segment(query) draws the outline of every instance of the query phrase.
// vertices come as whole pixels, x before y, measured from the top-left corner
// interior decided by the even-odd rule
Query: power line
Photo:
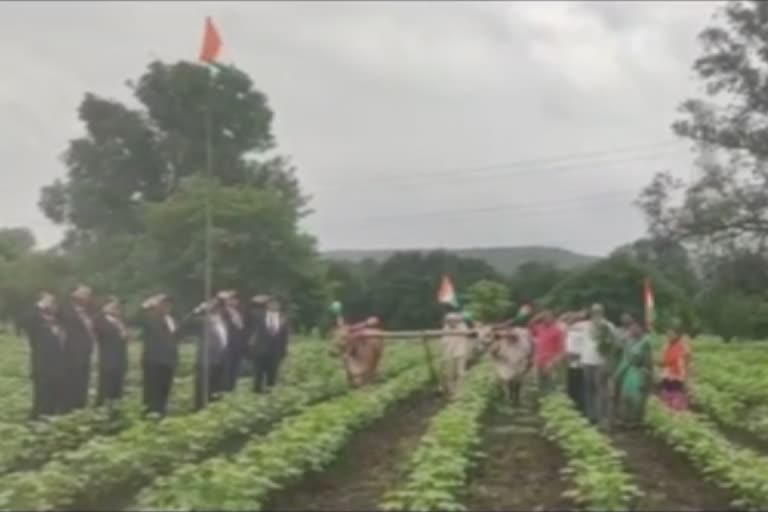
[[[453,209],[424,212],[420,212],[409,214],[401,214],[384,216],[368,217],[367,221],[390,220],[400,220],[404,218],[429,218],[437,216],[450,215],[458,215],[493,212],[511,209],[518,211],[525,211],[532,208],[573,204],[582,205],[584,201],[604,198],[609,200],[622,199],[627,198],[617,197],[617,194],[626,193],[636,194],[638,192],[633,189],[624,189],[606,193],[575,197],[556,200],[541,201],[526,203],[505,203],[487,207],[468,209]]]
[[[436,174],[410,176],[407,180],[389,179],[390,176],[376,178],[372,177],[364,181],[358,181],[330,183],[318,187],[319,191],[330,189],[337,189],[357,185],[369,186],[374,185],[395,185],[399,187],[418,186],[428,184],[432,186],[442,186],[447,184],[504,179],[528,175],[543,175],[559,174],[570,171],[600,170],[621,164],[636,163],[655,160],[677,154],[680,150],[668,151],[619,158],[595,160],[582,162],[565,162],[557,166],[546,166],[538,168],[526,168],[510,172],[506,169],[497,169],[505,172],[489,174],[476,174],[471,171],[466,171],[463,175],[456,173],[448,176],[454,179],[436,179]]]
[[[617,156],[622,153],[637,151],[643,149],[650,149],[681,144],[676,140],[652,143],[609,149],[567,154],[557,156],[522,160],[518,160],[501,163],[460,167],[422,172],[414,170],[394,174],[386,173],[385,180],[372,178],[367,178],[356,180],[345,179],[337,182],[329,182],[328,185],[340,184],[345,185],[356,183],[368,184],[372,182],[383,182],[400,177],[408,179],[416,177],[431,178],[437,176],[473,173],[482,171],[495,170],[507,170],[522,167],[533,167],[544,164],[568,163],[568,161],[583,159],[587,157],[596,157]],[[591,161],[584,161],[580,165],[589,165]]]
[[[467,220],[466,218],[473,215],[501,212],[506,210],[506,214],[513,213],[516,218],[551,214],[584,207],[584,201],[591,201],[594,206],[596,199],[603,199],[596,202],[606,208],[626,207],[631,205],[635,197],[624,197],[616,195],[619,191],[606,194],[601,194],[569,198],[564,200],[529,203],[510,203],[483,208],[467,209],[456,209],[408,214],[363,218],[353,225],[345,225],[344,229],[354,227],[371,229],[371,223],[384,222],[395,222],[412,221],[420,219],[437,219],[437,222],[444,221],[454,222]]]

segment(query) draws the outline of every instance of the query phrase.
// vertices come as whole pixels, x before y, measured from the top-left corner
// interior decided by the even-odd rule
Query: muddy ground
[[[625,465],[644,494],[633,506],[633,510],[644,511],[668,510],[673,511],[716,511],[737,510],[729,505],[733,497],[702,477],[684,456],[675,452],[664,442],[643,431],[615,432],[611,437],[615,446],[626,453]]]
[[[476,472],[472,476],[464,503],[469,510],[500,511],[523,511],[569,510],[574,508],[572,503],[562,497],[562,493],[567,489],[567,483],[560,477],[560,469],[565,466],[565,460],[558,447],[540,434],[541,423],[530,407],[523,406],[520,410],[500,405],[490,412],[485,422],[482,450],[485,456]]]
[[[394,487],[402,476],[403,465],[424,434],[432,417],[446,403],[437,393],[425,391],[393,408],[384,417],[353,436],[333,463],[318,473],[312,474],[296,485],[278,494],[265,506],[265,510],[280,511],[333,511],[376,510],[386,492]]]

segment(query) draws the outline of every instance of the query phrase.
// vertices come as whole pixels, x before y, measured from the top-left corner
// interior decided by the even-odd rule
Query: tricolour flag
[[[199,60],[210,63],[214,62],[217,58],[222,44],[220,36],[217,29],[210,16],[205,18],[205,26],[203,40],[199,56]]]
[[[443,275],[437,295],[437,300],[439,303],[451,305],[458,308],[458,301],[452,281],[448,275]]]
[[[523,304],[519,309],[514,319],[520,321],[524,320],[530,316],[532,311],[532,307],[528,304]]]
[[[651,285],[650,279],[645,278],[643,288],[643,301],[645,317],[645,324],[647,329],[651,331],[653,327],[655,314],[655,305],[653,291]]]

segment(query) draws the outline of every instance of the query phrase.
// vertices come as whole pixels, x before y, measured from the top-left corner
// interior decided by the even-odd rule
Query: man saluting
[[[220,292],[219,296],[223,302],[222,307],[222,317],[226,325],[228,341],[227,344],[227,359],[226,364],[223,390],[228,391],[234,390],[239,376],[242,361],[247,352],[248,333],[243,316],[241,311],[237,293],[231,290]]]
[[[279,367],[286,354],[289,335],[288,326],[278,300],[271,296],[267,302],[265,313],[256,318],[251,339],[251,345],[253,357],[254,375],[254,391],[260,393],[274,386],[277,380]]]
[[[32,419],[36,419],[41,416],[51,416],[60,413],[62,409],[63,389],[66,376],[62,362],[62,358],[64,351],[64,333],[56,317],[57,307],[55,296],[48,292],[42,292],[29,317],[24,325],[30,344],[30,370],[33,386],[33,401],[31,415]]]
[[[177,322],[171,314],[172,307],[170,298],[164,294],[159,294],[146,300],[142,305],[143,312],[142,325],[143,351],[141,361],[143,372],[143,400],[146,412],[164,416],[166,412],[168,399],[170,395],[178,359],[178,345],[179,327]]]
[[[96,339],[93,320],[90,312],[92,292],[88,286],[79,285],[72,291],[70,302],[62,307],[60,314],[60,321],[64,330],[66,341],[64,348],[63,360],[67,376],[66,396],[64,402],[64,412],[86,407],[90,377],[90,365]]]

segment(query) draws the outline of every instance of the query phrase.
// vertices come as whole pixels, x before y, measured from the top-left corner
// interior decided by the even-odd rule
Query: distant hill
[[[485,261],[504,274],[512,274],[522,264],[529,261],[537,261],[551,263],[565,269],[586,265],[595,261],[600,258],[553,247],[521,246],[517,247],[504,247],[449,249],[444,249],[459,256],[479,259]],[[388,250],[335,250],[322,253],[324,258],[332,260],[358,262],[367,259],[381,261],[398,251]],[[426,252],[433,249],[412,249]]]

